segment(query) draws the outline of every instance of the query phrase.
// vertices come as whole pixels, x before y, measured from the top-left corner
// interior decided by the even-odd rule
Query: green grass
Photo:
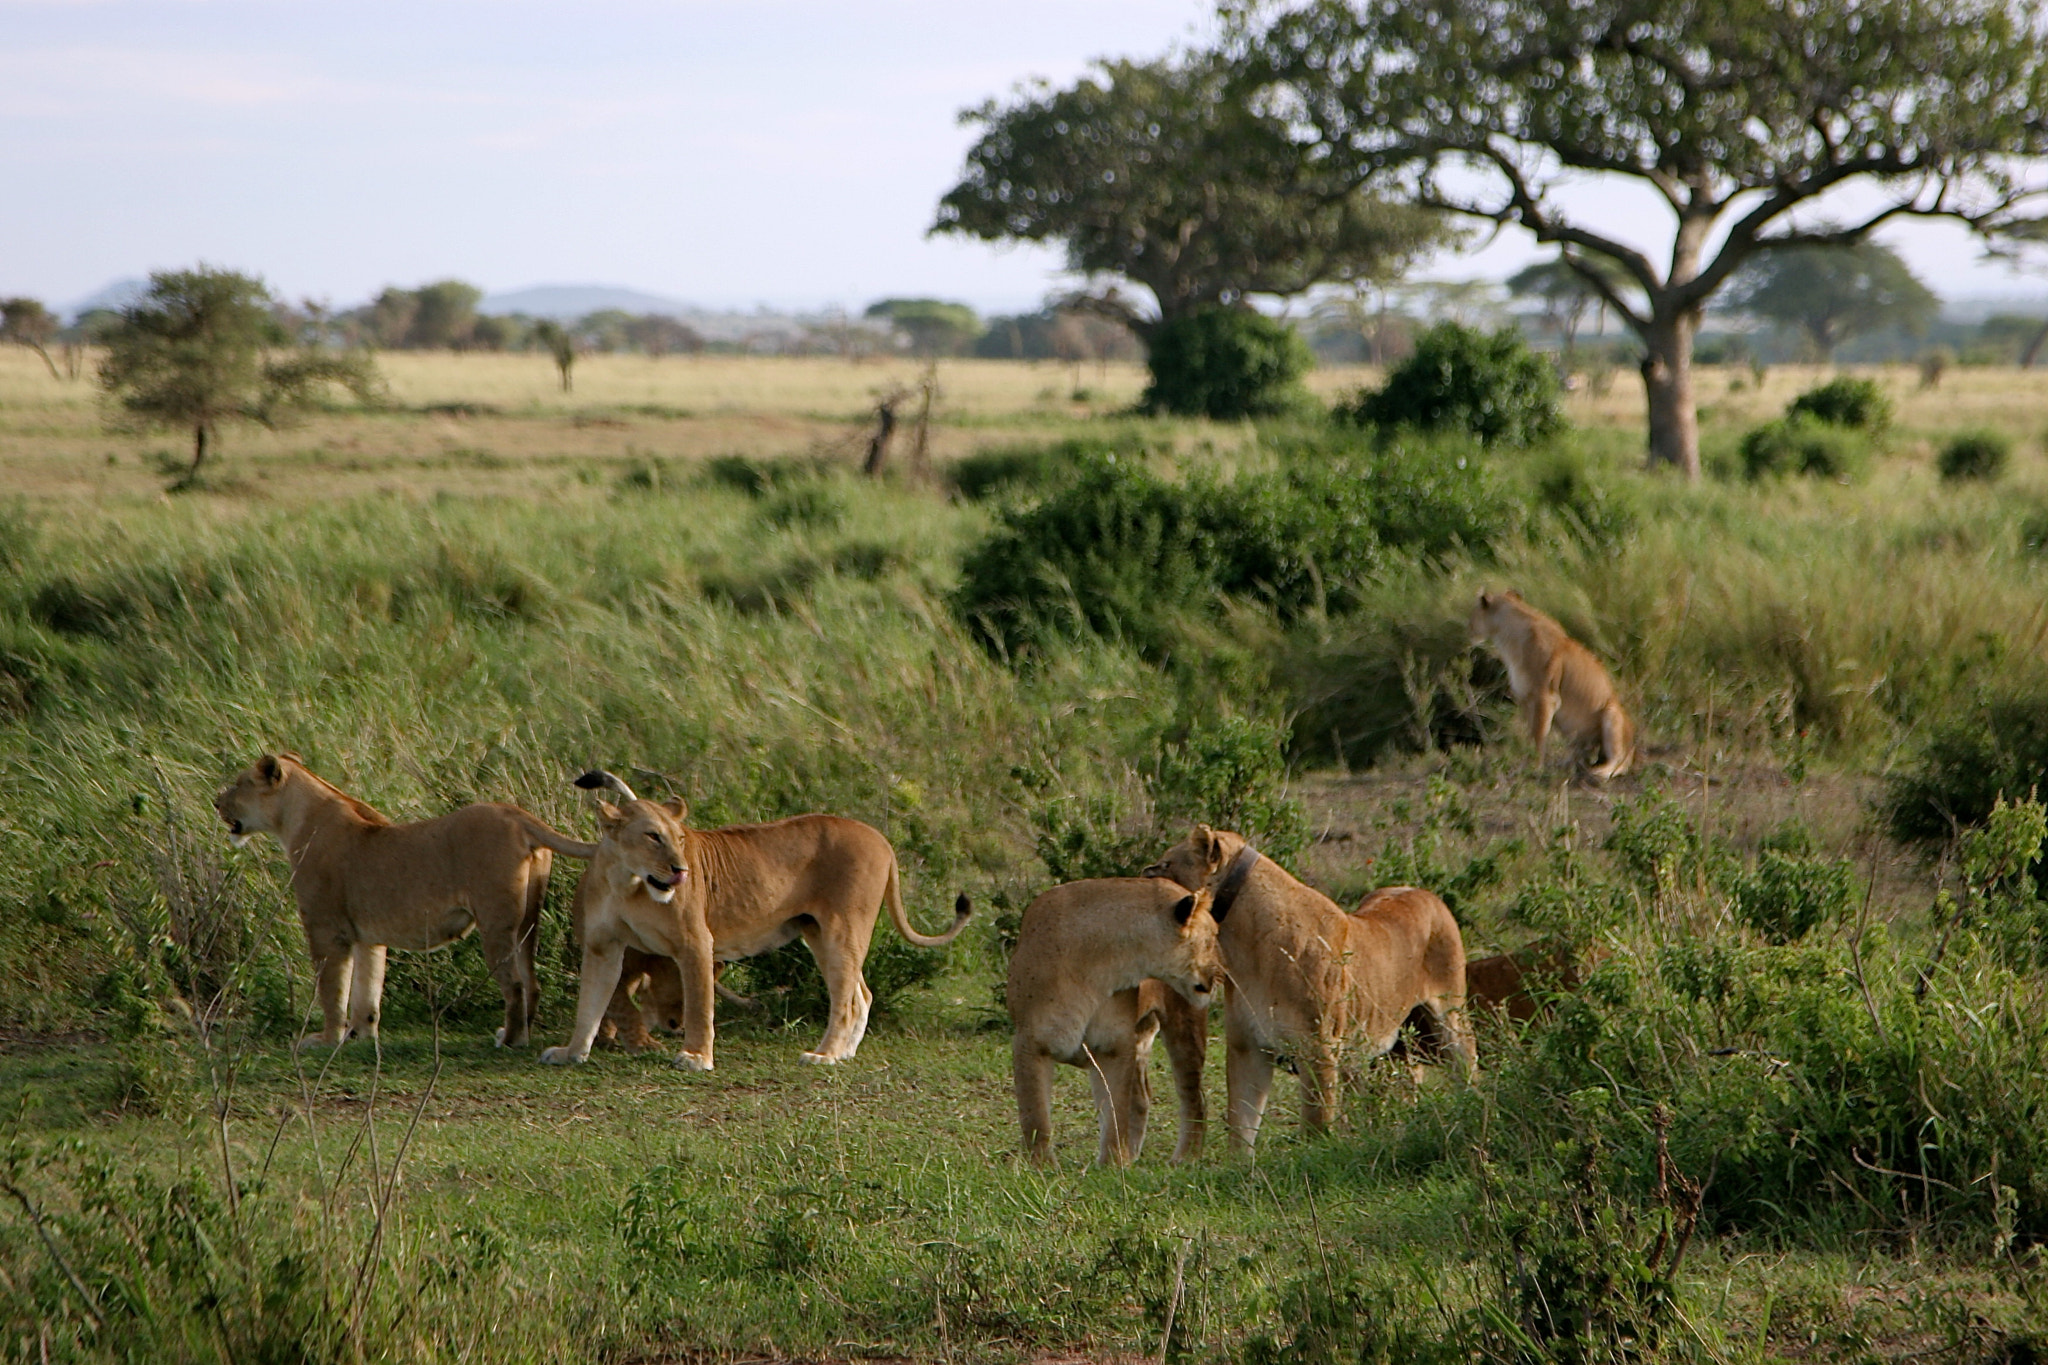
[[[1589,426],[1559,451],[1491,458],[1522,519],[1488,554],[1361,580],[1339,617],[1224,605],[1160,666],[1086,639],[1008,669],[947,608],[963,556],[989,533],[998,508],[832,470],[751,481],[607,427],[550,451],[424,440],[437,416],[347,416],[319,444],[230,467],[236,489],[173,499],[51,495],[0,513],[0,1173],[43,1217],[47,1244],[16,1199],[0,1196],[0,1358],[49,1359],[657,1359],[709,1354],[984,1360],[1157,1352],[1172,1305],[1174,1360],[1361,1357],[1592,1358],[1575,1339],[1517,1342],[1515,1257],[1590,1255],[1571,1220],[1613,1218],[1633,1256],[1672,1206],[1656,1197],[1650,1119],[1666,1105],[1680,1174],[1709,1181],[1702,1225],[1645,1355],[1673,1359],[1985,1357],[2041,1335],[2039,1124],[2039,975],[1986,929],[1955,949],[1927,1007],[1910,1004],[1937,873],[1882,838],[1868,803],[1939,718],[2036,679],[2048,642],[2035,524],[2048,508],[2048,468],[2023,450],[1998,488],[1941,485],[1925,459],[1900,445],[1861,484],[1673,482],[1636,473],[1634,431]],[[384,1054],[288,1055],[308,978],[280,852],[227,847],[207,802],[223,779],[266,749],[284,749],[400,820],[480,799],[516,800],[567,831],[591,827],[567,779],[594,763],[688,798],[703,825],[828,808],[885,829],[902,856],[913,918],[935,928],[963,888],[983,909],[937,981],[894,1002],[848,1067],[800,1066],[816,1026],[728,1019],[710,1077],[610,1051],[569,1072],[487,1046],[496,997],[472,946],[394,958]],[[1452,887],[1474,948],[1563,931],[1608,946],[1607,985],[1526,1038],[1489,1037],[1477,1090],[1369,1069],[1336,1138],[1300,1139],[1285,1077],[1258,1156],[1166,1166],[1174,1115],[1161,1066],[1147,1159],[1125,1173],[1088,1170],[1094,1120],[1080,1073],[1059,1077],[1056,1170],[1019,1166],[999,996],[1005,919],[1047,883],[1041,839],[1077,837],[1059,856],[1123,856],[1211,808],[1256,809],[1312,840],[1301,870],[1345,897],[1395,877]],[[1516,586],[1609,659],[1653,749],[1643,772],[1597,794],[1527,770],[1495,678],[1465,651],[1463,617],[1479,585]],[[1765,944],[1734,913],[1762,838],[1794,814],[1855,871],[1857,902],[1789,946]],[[1274,470],[1291,435],[1161,423],[1151,468],[1169,478]],[[1296,764],[1380,762],[1360,776],[1297,773],[1289,792],[1234,750],[1230,792],[1197,743],[1227,719],[1247,745],[1293,721]],[[542,938],[543,1042],[565,1032],[575,981],[558,870]],[[1830,1155],[1773,1187],[1768,1154],[1805,1132]],[[1402,756],[1403,743],[1467,723],[1489,746]],[[791,412],[838,410],[859,388],[836,371],[831,395],[779,397]],[[1707,440],[1729,450],[1748,415],[1732,411]],[[1222,1111],[1220,1039],[1210,1057],[1211,1112]],[[224,1184],[219,1096],[240,1208]]]

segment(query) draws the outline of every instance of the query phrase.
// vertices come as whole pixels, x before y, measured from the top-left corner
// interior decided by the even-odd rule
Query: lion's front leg
[[[685,928],[680,953],[675,957],[682,988],[683,1049],[675,1056],[674,1063],[681,1070],[708,1072],[714,1069],[714,1043],[715,975],[714,946],[708,926],[701,924]]]
[[[576,1023],[566,1046],[548,1048],[540,1054],[539,1061],[551,1065],[579,1064],[586,1061],[620,976],[625,946],[617,941],[597,946],[586,942],[581,965]]]

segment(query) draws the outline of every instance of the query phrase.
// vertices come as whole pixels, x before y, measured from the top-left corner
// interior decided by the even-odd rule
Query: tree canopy
[[[35,298],[17,297],[0,300],[0,340],[21,345],[36,352],[44,361],[54,379],[61,376],[47,349],[49,342],[59,330],[59,320],[44,304]]]
[[[1424,204],[1527,230],[1556,245],[1642,340],[1652,456],[1698,475],[1697,420],[1691,388],[1691,349],[1706,303],[1752,256],[1793,246],[1851,244],[1899,214],[1953,216],[1985,229],[2028,201],[2021,160],[2048,151],[2048,68],[2041,53],[2041,0],[1305,0],[1274,7],[1248,3],[1235,8],[1231,50],[1247,78],[1270,89],[1311,132],[1308,140],[1362,182],[1397,186]],[[1674,215],[1670,242],[1656,252],[1622,239],[1556,197],[1565,179],[1616,176],[1649,187]],[[1821,225],[1809,213],[1824,195],[1855,183],[1877,192],[1857,218]],[[1590,264],[1601,258],[1620,268],[1634,290],[1615,289]]]
[[[877,301],[865,310],[865,317],[886,320],[907,339],[916,355],[926,357],[959,354],[972,344],[984,328],[974,309],[965,304],[926,298],[891,298]]]
[[[1149,290],[1155,306],[1148,314],[1112,290],[1095,293],[1089,301],[1149,338],[1153,329],[1214,304],[1238,304],[1250,296],[1293,297],[1321,283],[1392,277],[1452,236],[1440,215],[1373,196],[1329,174],[1319,156],[1293,139],[1284,119],[1257,111],[1234,92],[1229,66],[1210,56],[1181,61],[1107,62],[1069,88],[1037,87],[963,113],[963,121],[982,129],[958,184],[942,197],[932,231],[1063,245],[1070,270],[1090,276],[1116,276]]]
[[[1730,285],[1725,306],[1803,333],[1818,359],[1830,361],[1836,346],[1854,336],[1894,328],[1920,336],[1939,313],[1940,301],[1893,249],[1872,240],[1845,246],[1805,246],[1773,251],[1754,257],[1739,270]]]
[[[222,424],[239,421],[279,426],[329,385],[340,385],[366,400],[376,395],[377,377],[365,357],[291,345],[275,314],[275,300],[260,279],[202,265],[191,270],[156,272],[144,297],[121,311],[102,337],[107,350],[99,369],[99,386],[125,419],[136,426],[191,429],[195,456],[180,486],[195,484],[215,433]]]

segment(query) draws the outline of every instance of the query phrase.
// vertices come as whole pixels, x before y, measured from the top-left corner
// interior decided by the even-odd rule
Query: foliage
[[[1413,440],[1373,452],[1339,440],[1292,446],[1278,474],[1173,485],[1122,459],[1095,459],[1038,503],[1004,509],[990,537],[965,558],[953,609],[997,651],[1015,659],[1040,652],[1055,639],[1094,636],[1125,640],[1151,659],[1171,658],[1194,623],[1221,610],[1227,597],[1264,602],[1285,622],[1312,612],[1344,613],[1354,607],[1362,582],[1392,554],[1427,563],[1460,551],[1481,554],[1514,523],[1511,505],[1475,458]]]
[[[1890,246],[1866,239],[1842,245],[1813,245],[1769,250],[1750,257],[1731,281],[1724,307],[1803,331],[1817,359],[1831,362],[1836,346],[1855,336],[1892,327],[1916,336],[1923,334],[1939,313],[1940,301]]]
[[[1628,290],[1629,282],[1610,259],[1599,257],[1561,256],[1526,266],[1507,279],[1506,284],[1511,296],[1535,300],[1542,305],[1544,320],[1558,333],[1565,362],[1569,363],[1575,355],[1577,333],[1588,308],[1598,308],[1604,320],[1607,294]],[[1605,289],[1586,278],[1589,272],[1601,281]]]
[[[201,265],[193,270],[156,272],[144,297],[121,312],[118,322],[103,335],[106,352],[99,369],[100,387],[125,418],[141,426],[184,428],[194,432],[194,458],[180,485],[189,486],[197,479],[214,433],[222,424],[241,420],[275,427],[309,404],[330,385],[340,385],[367,401],[377,396],[377,376],[365,357],[281,346],[267,288],[258,279]]]
[[[2034,117],[2046,75],[2032,6],[2023,0],[1892,0],[1873,9],[1847,0],[1756,0],[1732,6],[1538,0],[1504,8],[1485,0],[1299,0],[1288,5],[1239,7],[1232,46],[1251,81],[1280,85],[1305,126],[1303,140],[1349,164],[1358,180],[1400,184],[1420,203],[1528,230],[1539,240],[1613,263],[1637,293],[1606,298],[1644,345],[1651,457],[1698,475],[1697,436],[1689,404],[1692,341],[1707,303],[1747,259],[1796,246],[1853,243],[1904,207],[1991,221],[2024,197],[2012,160],[2048,152],[2048,131]],[[1553,189],[1589,172],[1640,179],[1674,208],[1670,247],[1643,252],[1572,209]],[[1799,216],[1817,197],[1859,183],[1873,193],[1860,220],[1832,226]]]
[[[2005,433],[1989,429],[1980,429],[1959,434],[1945,442],[1938,457],[1937,466],[1943,479],[1952,482],[1968,480],[1994,481],[2002,475],[2010,458],[2013,442]]]
[[[1842,920],[1855,902],[1854,871],[1847,860],[1818,858],[1767,847],[1760,853],[1754,870],[1736,879],[1732,888],[1733,907],[1740,922],[1772,943],[1792,943],[1827,922]]]
[[[1862,474],[1869,462],[1870,442],[1863,432],[1853,427],[1832,424],[1809,416],[1796,415],[1761,424],[1744,435],[1740,448],[1744,474],[1752,480],[1781,475],[1798,475],[1847,480]]]
[[[1329,182],[1313,155],[1290,138],[1285,120],[1235,95],[1225,63],[1201,55],[1184,61],[1106,62],[1068,89],[1034,88],[1004,106],[992,100],[962,117],[981,130],[959,182],[941,198],[934,229],[993,241],[1018,240],[1061,244],[1070,270],[1083,274],[1120,276],[1150,291],[1156,312],[1146,317],[1113,295],[1095,300],[1144,334],[1207,306],[1242,305],[1253,295],[1292,297],[1321,283],[1390,278],[1449,238],[1438,217]]]
[[[1807,417],[1824,424],[1861,431],[1874,436],[1888,429],[1892,418],[1893,404],[1875,379],[1841,376],[1800,394],[1789,404],[1785,415],[1790,419]]]
[[[892,298],[878,301],[865,309],[865,317],[884,320],[903,334],[915,354],[925,357],[957,355],[969,346],[983,331],[980,319],[969,305],[927,298]]]
[[[1888,776],[1884,803],[1890,830],[1900,840],[1937,844],[1953,839],[1960,829],[1986,822],[2002,797],[2015,799],[2048,788],[2048,692],[2033,687],[1987,697],[1932,722],[1912,759],[1897,768]]]
[[[0,342],[18,344],[34,351],[41,357],[53,378],[61,377],[48,351],[48,344],[59,331],[59,320],[44,304],[33,298],[15,297],[0,300]]]
[[[557,368],[562,391],[566,393],[572,389],[571,372],[577,356],[576,340],[571,332],[549,318],[535,322],[531,332],[532,341],[550,355]]]
[[[1230,421],[1279,415],[1304,406],[1308,398],[1299,381],[1313,365],[1313,357],[1301,335],[1287,324],[1246,308],[1211,306],[1195,310],[1163,323],[1150,334],[1149,363],[1152,378],[1140,403],[1145,411]]]
[[[1359,424],[1384,429],[1456,430],[1470,433],[1485,445],[1528,446],[1550,438],[1563,428],[1558,379],[1550,364],[1530,350],[1518,330],[1506,326],[1490,336],[1452,322],[1442,322],[1418,337],[1414,354],[1394,369],[1380,390],[1362,393],[1338,415]]]

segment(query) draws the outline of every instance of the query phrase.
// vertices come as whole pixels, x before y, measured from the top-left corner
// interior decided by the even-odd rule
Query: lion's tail
[[[535,845],[545,847],[563,855],[584,860],[591,859],[598,850],[599,844],[576,840],[563,835],[530,813],[522,810],[518,812],[528,836]]]
[[[939,947],[949,944],[964,928],[971,917],[972,909],[970,898],[963,892],[956,898],[956,917],[952,926],[941,935],[929,936],[919,933],[911,926],[901,898],[899,870],[892,857],[885,898],[894,925],[906,940],[918,946]]]

